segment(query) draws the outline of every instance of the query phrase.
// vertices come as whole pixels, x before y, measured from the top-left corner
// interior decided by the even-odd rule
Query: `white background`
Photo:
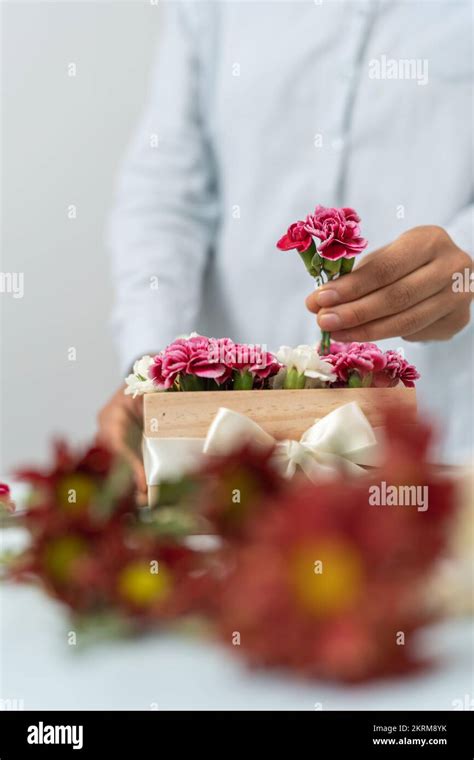
[[[72,441],[84,441],[95,432],[95,419],[98,408],[119,383],[120,376],[108,324],[112,296],[104,238],[104,223],[112,202],[114,181],[123,152],[145,100],[150,69],[158,38],[159,8],[147,0],[96,2],[87,1],[27,2],[0,0],[2,37],[1,42],[1,272],[24,272],[25,294],[21,300],[2,293],[1,358],[2,362],[0,474],[5,475],[14,467],[48,459],[48,445],[54,433],[64,433]],[[68,219],[68,205],[77,205],[77,219]],[[77,77],[67,76],[69,63],[76,63]],[[68,360],[69,347],[76,348],[77,361]]]

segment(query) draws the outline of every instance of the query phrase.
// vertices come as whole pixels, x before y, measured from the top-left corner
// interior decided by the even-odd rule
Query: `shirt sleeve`
[[[107,241],[111,256],[116,295],[112,318],[113,329],[118,346],[122,371],[126,372],[133,361],[144,353],[158,351],[178,335],[195,329],[200,303],[204,273],[214,236],[216,217],[215,173],[212,154],[204,125],[199,83],[200,69],[198,20],[190,3],[164,3],[158,54],[148,105],[121,168],[116,196],[107,231]]]

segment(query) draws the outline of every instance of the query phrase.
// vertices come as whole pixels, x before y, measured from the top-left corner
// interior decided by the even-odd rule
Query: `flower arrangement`
[[[294,250],[298,251],[309,274],[316,280],[318,285],[351,272],[356,258],[367,246],[368,241],[361,236],[359,225],[360,217],[353,208],[334,208],[317,205],[313,214],[308,215],[305,221],[300,220],[290,225],[287,231],[277,242],[277,247],[282,251]],[[323,330],[320,351],[323,355],[330,352],[330,334]],[[314,242],[318,239],[318,245]]]
[[[416,369],[398,352],[391,350],[383,352],[373,343],[355,343],[345,344],[331,341],[329,354],[321,356],[315,346],[300,345],[295,348],[281,346],[275,356],[261,347],[234,343],[228,338],[216,339],[193,335],[189,338],[181,338],[172,343],[155,357],[145,356],[136,362],[132,372],[126,379],[125,393],[135,396],[158,391],[172,391],[294,389],[309,389],[339,387],[394,387],[400,382],[412,388],[419,375]]]
[[[310,389],[330,387],[393,387],[401,382],[408,387],[413,387],[419,373],[398,352],[390,351],[384,353],[373,343],[331,343],[329,332],[323,332],[319,347],[300,345],[295,348],[283,346],[274,355],[261,346],[236,343],[229,338],[211,338],[194,333],[177,339],[154,357],[148,355],[135,362],[132,373],[127,377],[125,393],[135,396],[156,391],[251,390],[274,389]],[[286,251],[297,250],[309,274],[316,279],[318,285],[351,272],[356,258],[368,246],[360,231],[360,217],[353,208],[329,208],[318,205],[313,213],[291,225],[277,243],[278,249]]]
[[[139,395],[155,390],[178,391],[230,390],[247,390],[268,388],[268,380],[279,371],[281,366],[276,357],[259,345],[238,344],[227,338],[215,339],[192,333],[189,337],[179,338],[154,357],[145,356],[134,364],[133,371],[126,379],[126,394]]]
[[[112,632],[106,619],[122,621],[113,634],[159,628],[180,616],[198,614],[224,645],[256,667],[285,667],[289,672],[336,681],[352,682],[402,673],[420,665],[414,654],[414,634],[433,617],[423,598],[426,582],[445,546],[455,507],[453,483],[429,463],[427,453],[431,430],[423,424],[408,425],[394,413],[387,418],[385,459],[380,468],[361,478],[335,473],[331,479],[315,485],[301,477],[287,482],[272,465],[270,454],[248,446],[208,463],[193,475],[194,486],[174,510],[174,529],[160,511],[138,509],[133,502],[131,483],[125,469],[104,450],[94,447],[77,456],[64,445],[57,446],[53,466],[46,471],[26,470],[21,475],[31,486],[31,497],[25,511],[7,518],[26,527],[30,538],[29,546],[9,563],[8,578],[38,585],[73,612],[80,632],[91,615],[100,620],[107,636]],[[399,484],[422,483],[429,491],[429,509],[421,512],[409,507],[371,506],[369,490],[380,481]],[[215,534],[216,543],[197,550],[188,538],[200,530]],[[240,646],[233,646],[238,631]]]

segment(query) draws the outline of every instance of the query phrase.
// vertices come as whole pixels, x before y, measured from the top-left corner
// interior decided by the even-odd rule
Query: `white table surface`
[[[63,709],[112,710],[125,709],[314,710],[317,702],[324,709],[351,710],[376,709],[452,709],[474,695],[472,664],[472,624],[466,621],[452,621],[429,629],[422,635],[423,650],[441,657],[439,664],[428,672],[407,678],[350,687],[332,686],[318,682],[303,682],[288,676],[252,671],[217,644],[188,638],[182,634],[159,634],[138,639],[104,641],[80,650],[67,644],[68,619],[59,605],[45,597],[39,590],[22,586],[2,586],[0,593],[1,630],[0,637],[1,669],[1,698],[21,701],[23,709]]]
[[[63,607],[45,596],[39,589],[17,584],[0,584],[0,699],[15,700],[25,709],[144,710],[154,709],[217,710],[386,710],[459,709],[460,704],[468,704],[474,693],[473,654],[473,623],[466,619],[447,621],[422,631],[418,642],[424,654],[435,656],[437,664],[428,671],[407,677],[348,687],[331,685],[317,681],[304,681],[280,673],[249,670],[241,660],[217,644],[175,633],[162,633],[136,639],[103,641],[85,648],[68,645],[69,619]],[[1,531],[2,543],[12,547],[23,543],[22,531]]]

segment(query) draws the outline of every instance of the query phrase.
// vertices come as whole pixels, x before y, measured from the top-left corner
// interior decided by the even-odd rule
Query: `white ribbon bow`
[[[303,435],[299,441],[287,440],[277,441],[250,418],[224,407],[220,408],[210,426],[206,438],[144,438],[143,451],[148,486],[158,486],[161,480],[173,480],[197,466],[204,455],[223,455],[228,454],[246,444],[265,450],[275,447],[274,462],[285,477],[291,478],[299,467],[313,482],[332,475],[337,470],[355,474],[364,472],[363,466],[373,466],[378,463],[379,445],[376,433],[356,402],[351,402],[336,409],[323,418],[316,421]]]

